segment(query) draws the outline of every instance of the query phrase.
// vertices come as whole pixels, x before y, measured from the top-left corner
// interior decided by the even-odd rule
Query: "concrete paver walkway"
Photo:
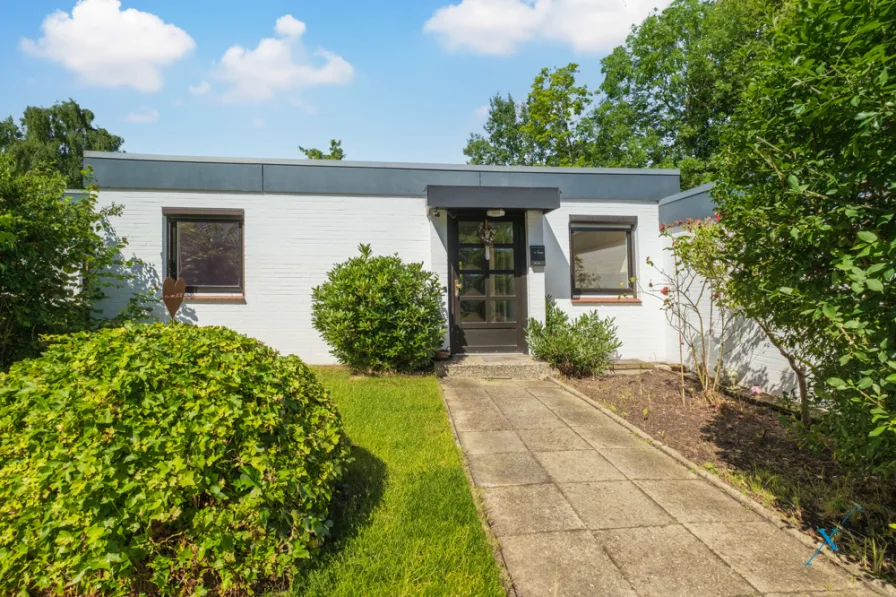
[[[475,484],[482,494],[489,522],[498,540],[518,597],[615,596],[636,597],[746,596],[750,595],[855,597],[875,595],[822,557],[805,567],[812,550],[644,441],[584,401],[549,381],[504,381],[449,379],[442,382],[444,396]]]

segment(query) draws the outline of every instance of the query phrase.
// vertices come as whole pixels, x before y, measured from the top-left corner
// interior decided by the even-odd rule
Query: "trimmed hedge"
[[[259,342],[225,328],[151,324],[57,337],[41,358],[16,363],[7,374],[0,374],[0,594],[129,595],[139,593],[175,595],[248,592],[260,580],[290,578],[298,562],[311,558],[328,532],[327,514],[335,483],[348,459],[348,448],[334,404],[308,367],[298,357],[284,357]]]
[[[445,323],[442,313],[442,295],[437,276],[425,270],[420,263],[405,264],[398,256],[373,256],[369,245],[360,245],[361,255],[337,265],[329,272],[327,282],[313,289],[313,326],[330,346],[332,355],[355,370],[365,372],[398,371],[411,372],[431,366],[436,352],[442,345]]]

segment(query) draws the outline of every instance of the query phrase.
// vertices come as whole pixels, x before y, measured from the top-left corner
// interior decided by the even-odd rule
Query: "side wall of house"
[[[557,301],[558,306],[574,318],[596,309],[600,315],[614,317],[622,344],[618,358],[662,362],[667,360],[667,324],[661,309],[662,301],[643,292],[637,293],[641,303],[610,302],[597,304],[573,302],[570,275],[570,257],[569,224],[571,216],[637,216],[638,223],[634,233],[635,272],[639,287],[646,287],[649,281],[658,277],[658,271],[646,264],[647,257],[659,258],[662,252],[662,245],[659,233],[658,207],[656,202],[571,200],[563,199],[560,208],[545,215],[544,225],[547,265],[544,269],[545,292]]]
[[[705,321],[704,326],[713,364],[719,356],[719,350],[723,352],[725,368],[736,373],[738,384],[746,387],[759,386],[767,393],[779,395],[785,392],[792,392],[796,387],[796,379],[788,363],[770,342],[762,330],[751,320],[740,318],[730,321],[723,346],[722,329],[718,317],[718,310],[714,311],[713,326],[708,325],[711,304],[709,288],[703,289],[702,278],[697,278],[688,295],[698,307]],[[669,319],[667,338],[668,362],[679,363],[679,334],[673,325],[674,319]],[[674,265],[672,251],[664,250],[661,267],[670,277],[674,275]],[[687,363],[693,364],[693,358],[685,344],[681,351]],[[699,319],[691,312],[689,319],[692,329],[699,329]],[[664,247],[671,247],[671,239],[663,238]]]
[[[126,257],[138,257],[144,262],[135,289],[144,290],[160,286],[166,274],[166,230],[162,207],[244,209],[245,303],[231,303],[196,300],[185,302],[180,313],[182,318],[204,325],[223,325],[252,336],[285,353],[297,354],[309,363],[324,364],[335,362],[327,346],[311,326],[311,289],[322,282],[333,265],[358,254],[358,243],[370,243],[375,254],[398,254],[407,262],[419,262],[443,276],[447,274],[447,261],[443,254],[444,226],[428,217],[424,199],[420,197],[360,197],[241,193],[109,190],[100,192],[100,205],[115,203],[124,205],[124,213],[112,222],[116,234],[127,238]],[[126,301],[131,288],[115,294],[104,306],[106,312],[117,312]],[[167,317],[160,303],[154,313],[161,319]]]

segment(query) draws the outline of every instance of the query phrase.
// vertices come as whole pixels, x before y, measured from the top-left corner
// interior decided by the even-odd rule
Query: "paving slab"
[[[522,387],[529,389],[555,389],[559,386],[553,382],[548,380],[517,380],[517,384]]]
[[[558,451],[583,450],[592,450],[591,446],[570,428],[556,428],[554,429],[530,429],[518,430],[516,433],[528,449],[533,452]]]
[[[843,589],[862,590],[852,580],[843,575],[822,557],[817,557],[810,566],[804,566],[814,551],[769,522],[764,521],[752,523],[707,523],[685,524],[691,531],[762,592],[789,592],[831,589]]]
[[[563,483],[598,481],[622,480],[626,478],[615,467],[594,450],[578,450],[570,451],[536,452],[534,456],[554,482]]]
[[[498,408],[491,399],[487,398],[479,398],[459,399],[453,400],[448,403],[448,407],[453,416],[469,414],[486,414],[490,413],[497,414],[501,414]]]
[[[494,533],[499,538],[504,536],[560,531],[585,529],[584,524],[554,484],[543,484],[488,488],[483,488],[482,492],[486,512]]]
[[[593,536],[586,531],[555,532],[505,537],[502,543],[502,552],[518,597],[638,597],[607,555],[598,546]]]
[[[643,480],[635,481],[636,485],[677,519],[682,522],[760,522],[764,520],[760,516],[718,489],[700,478],[693,480],[665,480],[661,481]]]
[[[536,407],[532,406],[526,406],[515,409],[510,407],[502,411],[504,416],[510,423],[513,428],[518,430],[531,429],[568,429],[567,425],[543,405],[540,404]]]
[[[528,451],[517,453],[468,454],[468,462],[471,474],[475,483],[482,487],[489,487],[543,483],[550,482],[549,476]]]
[[[610,481],[606,482],[576,483],[560,483],[560,489],[580,518],[588,528],[596,530],[673,524],[675,520],[650,498],[642,492],[630,481]]]
[[[491,396],[491,400],[502,413],[510,412],[523,409],[537,410],[546,408],[542,403],[532,396],[526,394],[515,393],[511,395],[501,396]]]
[[[554,408],[554,413],[570,426],[577,427],[591,426],[616,427],[621,427],[604,414],[586,405],[572,407],[570,406],[562,406]]]
[[[594,425],[592,426],[572,426],[573,430],[589,443],[592,447],[600,451],[611,449],[618,449],[622,448],[637,449],[645,447],[645,442],[623,427],[619,425]]]
[[[527,448],[514,431],[472,431],[458,433],[461,444],[466,453],[472,455],[515,452],[527,452]]]
[[[696,475],[689,471],[677,461],[655,448],[642,443],[642,447],[631,449],[609,449],[601,450],[601,454],[630,479],[648,480],[667,479],[697,479]]]
[[[511,430],[511,425],[503,415],[493,405],[494,411],[486,410],[481,412],[474,409],[461,411],[450,410],[458,432],[468,431]]]
[[[472,387],[470,388],[443,388],[442,391],[445,400],[449,402],[461,400],[478,399],[486,399],[490,397],[482,387]]]
[[[640,596],[647,597],[739,596],[754,593],[753,587],[719,558],[705,545],[680,525],[673,525],[599,531],[593,531],[596,541],[608,554]]]
[[[519,400],[517,401],[528,400],[537,400],[524,389],[518,386],[492,386],[483,389],[492,398]]]

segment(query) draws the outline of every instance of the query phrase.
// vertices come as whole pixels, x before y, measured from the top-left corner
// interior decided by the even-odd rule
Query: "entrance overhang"
[[[560,207],[560,193],[558,187],[493,187],[471,186],[448,186],[430,185],[426,187],[427,207],[450,210],[459,209],[494,209],[551,211]]]

